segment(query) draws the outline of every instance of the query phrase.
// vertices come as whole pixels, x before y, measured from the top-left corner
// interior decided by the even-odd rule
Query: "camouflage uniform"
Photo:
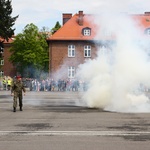
[[[22,105],[23,107],[22,100],[23,99],[22,90],[25,94],[26,91],[24,86],[22,82],[18,80],[17,79],[14,83],[13,81],[11,92],[12,93],[14,94],[13,100],[13,104],[14,112],[16,111],[17,103],[17,98],[19,98],[19,101],[20,111],[22,111]]]

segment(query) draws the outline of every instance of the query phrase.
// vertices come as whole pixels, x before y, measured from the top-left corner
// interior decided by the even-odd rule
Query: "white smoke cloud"
[[[79,66],[79,73],[78,75],[88,82],[88,89],[83,96],[83,100],[87,105],[89,107],[102,108],[106,110],[112,111],[127,112],[150,112],[150,103],[149,98],[145,95],[145,91],[143,92],[141,84],[147,87],[150,87],[150,79],[149,81],[150,73],[150,62],[148,57],[148,53],[144,50],[148,47],[149,43],[145,42],[147,40],[141,35],[145,33],[141,30],[137,23],[131,19],[130,15],[120,14],[114,13],[112,14],[108,13],[101,15],[97,15],[95,19],[96,24],[99,25],[99,30],[95,38],[98,39],[106,44],[108,44],[103,41],[109,37],[115,35],[116,42],[112,45],[110,50],[107,46],[105,52],[107,52],[102,54],[103,50],[101,46],[98,50],[98,56],[96,59],[87,61],[85,64]],[[112,33],[107,35],[106,33]]]

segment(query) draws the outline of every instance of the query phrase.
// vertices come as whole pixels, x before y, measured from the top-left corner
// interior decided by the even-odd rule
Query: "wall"
[[[49,59],[50,57],[50,62],[49,69],[50,67],[49,73],[50,71],[50,76],[54,78],[59,74],[66,76],[67,76],[67,70],[68,66],[75,66],[77,68],[79,64],[80,64],[84,63],[85,59],[90,59],[88,58],[84,58],[84,45],[91,45],[92,49],[91,54],[92,57],[90,58],[92,59],[96,57],[96,48],[94,43],[89,41],[90,42],[86,41],[50,41],[49,46],[49,50],[50,54]],[[68,57],[68,45],[75,45],[76,48],[75,57]]]
[[[4,64],[1,69],[3,72],[4,70],[4,76],[8,76],[13,77],[16,75],[16,70],[12,63],[9,61],[9,58],[11,54],[9,51],[9,50],[11,46],[11,44],[9,43],[4,43],[4,53],[3,54]]]

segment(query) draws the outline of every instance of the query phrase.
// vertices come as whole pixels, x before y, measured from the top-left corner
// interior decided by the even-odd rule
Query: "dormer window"
[[[91,28],[85,27],[87,28],[83,28],[82,30],[82,34],[85,36],[90,36],[91,34]]]
[[[91,32],[90,34],[90,29],[85,29],[84,32],[84,36],[90,36]]]
[[[150,28],[148,28],[145,30],[145,34],[149,36],[150,36]]]

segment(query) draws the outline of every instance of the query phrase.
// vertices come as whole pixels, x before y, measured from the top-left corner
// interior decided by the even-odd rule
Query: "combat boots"
[[[13,112],[16,112],[16,109],[15,106]]]
[[[20,111],[23,111],[22,108],[23,107],[20,107]]]

